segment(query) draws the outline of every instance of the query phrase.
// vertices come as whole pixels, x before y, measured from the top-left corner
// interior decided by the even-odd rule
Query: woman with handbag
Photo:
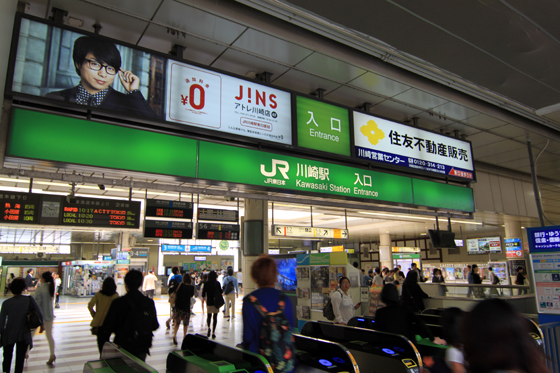
[[[90,325],[92,327],[91,331],[93,335],[97,335],[97,341],[99,353],[101,354],[105,342],[109,341],[110,335],[104,331],[102,326],[110,306],[114,299],[118,298],[120,296],[116,291],[116,285],[114,279],[111,277],[107,277],[103,282],[101,290],[95,294],[88,304],[88,308],[93,319]]]
[[[55,291],[54,280],[50,271],[42,273],[39,281],[41,285],[36,290],[34,296],[41,310],[43,317],[43,324],[40,328],[39,332],[41,333],[45,330],[50,352],[49,359],[46,364],[51,365],[55,362],[56,358],[55,353],[55,344],[53,336],[53,321],[54,317],[53,310],[53,303]]]
[[[182,282],[179,285],[174,293],[175,297],[175,302],[173,308],[173,318],[174,322],[173,333],[173,345],[178,345],[176,336],[181,323],[183,323],[183,337],[187,334],[191,313],[191,302],[196,290],[192,284],[192,278],[187,274],[183,276]]]
[[[36,328],[43,323],[43,318],[39,307],[34,298],[26,296],[21,296],[26,286],[24,278],[17,278],[12,281],[10,289],[14,296],[4,301],[0,313],[0,332],[4,358],[3,363],[3,372],[10,372],[14,346],[16,346],[16,352],[15,373],[22,373],[28,348],[32,349],[32,338],[30,325],[28,324],[28,315],[33,313],[38,325],[31,325]]]
[[[218,277],[215,271],[211,271],[208,276],[208,281],[204,285],[202,292],[202,296],[206,298],[207,306],[207,322],[208,330],[207,335],[209,338],[211,334],[213,339],[217,338],[215,334],[217,322],[217,317],[219,310],[225,303],[222,296],[222,289],[220,285],[217,280]],[[212,321],[212,328],[210,327]]]

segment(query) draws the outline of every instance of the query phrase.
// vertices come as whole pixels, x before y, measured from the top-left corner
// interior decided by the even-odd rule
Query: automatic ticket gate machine
[[[325,372],[348,373],[360,373],[358,367],[354,358],[348,349],[338,343],[316,337],[312,337],[299,334],[294,334],[297,357],[297,364],[295,373],[321,373]]]
[[[260,355],[216,342],[200,335],[187,334],[185,337],[181,346],[181,351],[174,351],[170,353],[167,358],[167,373],[174,373],[274,373],[267,360]]]
[[[403,373],[421,373],[422,360],[415,346],[405,337],[398,335],[367,329],[311,321],[304,324],[300,334],[307,335],[312,335],[320,339],[328,340],[343,345],[355,359],[361,373],[382,373],[386,372]]]
[[[144,362],[123,349],[119,348],[114,344],[110,342],[106,342],[103,348],[100,360],[86,362],[83,369],[83,373],[158,373],[158,371],[148,365]]]

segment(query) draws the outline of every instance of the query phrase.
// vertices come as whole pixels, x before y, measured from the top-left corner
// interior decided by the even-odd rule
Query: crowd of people
[[[417,313],[424,309],[423,301],[427,296],[418,285],[420,272],[413,268],[404,276],[399,268],[383,271],[376,267],[370,274],[371,284],[381,281],[382,287],[380,298],[385,306],[375,312],[376,330],[402,335],[415,344],[417,335],[438,344],[448,344],[443,368],[433,365],[431,372],[476,373],[491,373],[506,372],[519,373],[548,372],[544,359],[529,334],[522,316],[507,302],[493,298],[478,303],[471,312],[466,313],[457,308],[446,309],[441,317],[444,333],[443,338],[435,337]],[[252,264],[250,275],[258,288],[244,297],[242,310],[243,320],[243,339],[240,347],[262,355],[268,360],[274,371],[293,372],[296,363],[293,331],[296,324],[290,299],[276,289],[278,271],[275,262],[270,256],[263,255]],[[101,353],[104,344],[115,334],[112,342],[144,361],[152,345],[153,333],[159,326],[152,290],[152,270],[145,276],[137,270],[129,270],[124,279],[126,294],[117,294],[115,281],[111,276],[105,279],[100,290],[87,304],[92,317],[91,326]],[[45,332],[50,352],[47,364],[52,365],[55,361],[55,342],[52,335],[54,308],[59,287],[56,274],[45,272],[40,275],[39,286],[22,278],[13,278],[9,284],[9,290],[14,296],[4,301],[0,314],[1,343],[4,350],[3,371],[10,372],[14,347],[16,348],[15,373],[22,373],[25,359],[33,345],[32,332],[28,326],[26,314],[35,312],[40,321],[39,332]],[[242,277],[236,276],[231,268],[225,273],[210,271],[206,273],[180,273],[179,267],[173,267],[168,282],[170,295],[171,317],[166,323],[171,332],[173,343],[177,345],[177,333],[183,323],[183,338],[187,333],[193,305],[197,299],[204,302],[203,312],[207,314],[208,337],[216,338],[217,314],[224,312],[224,320],[235,318],[235,303],[242,285]],[[346,325],[360,304],[353,301],[350,292],[350,278],[340,276],[337,289],[330,297],[335,315],[334,324]],[[434,269],[432,282],[444,282],[441,271]],[[22,296],[30,284],[35,289],[33,296]],[[478,281],[476,267],[471,269],[474,281]],[[402,294],[396,288],[402,282]],[[369,282],[364,273],[363,283]],[[479,337],[482,330],[485,337]]]

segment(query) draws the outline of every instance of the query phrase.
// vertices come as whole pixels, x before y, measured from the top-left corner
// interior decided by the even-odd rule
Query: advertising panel
[[[527,232],[529,247],[530,252],[549,252],[560,251],[560,226],[551,226],[547,227],[527,228]]]
[[[548,253],[544,254],[532,254],[531,257],[533,272],[533,277],[535,281],[536,289],[536,298],[539,313],[554,314],[560,314],[560,253]]]
[[[290,93],[208,70],[175,61],[168,60],[166,108],[166,120],[192,126],[207,128],[228,133],[291,145],[292,141],[291,130],[291,106]]]
[[[523,251],[521,245],[521,239],[519,238],[507,238],[505,239],[504,239],[506,250],[506,257],[509,258],[519,258],[523,257]]]
[[[107,38],[47,24],[22,17],[15,60],[13,68],[14,74],[8,91],[50,99],[51,104],[74,105],[84,105],[127,119],[131,117],[157,121],[166,121],[279,143],[292,145],[291,120],[291,94],[284,91],[179,62],[146,51],[116,43]]]
[[[471,146],[469,142],[456,139],[434,133],[358,112],[354,112],[354,125],[355,157],[375,162],[425,171],[467,179],[474,179],[474,170]]]
[[[491,237],[487,238],[483,238],[467,239],[467,254],[476,254],[497,253],[501,253],[502,250],[501,245],[501,237]]]
[[[297,116],[298,146],[342,155],[350,156],[350,134],[349,111],[343,108],[305,97],[297,96],[296,100]]]

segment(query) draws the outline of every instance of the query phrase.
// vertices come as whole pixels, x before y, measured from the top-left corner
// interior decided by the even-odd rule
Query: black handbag
[[[217,283],[214,293],[214,306],[218,309],[224,305],[225,303],[224,299],[223,299],[221,287]]]
[[[29,300],[29,304],[28,311],[26,317],[26,322],[27,328],[31,330],[39,327],[43,325],[42,319],[40,315],[37,311],[36,309],[32,309],[31,306],[31,297]]]

